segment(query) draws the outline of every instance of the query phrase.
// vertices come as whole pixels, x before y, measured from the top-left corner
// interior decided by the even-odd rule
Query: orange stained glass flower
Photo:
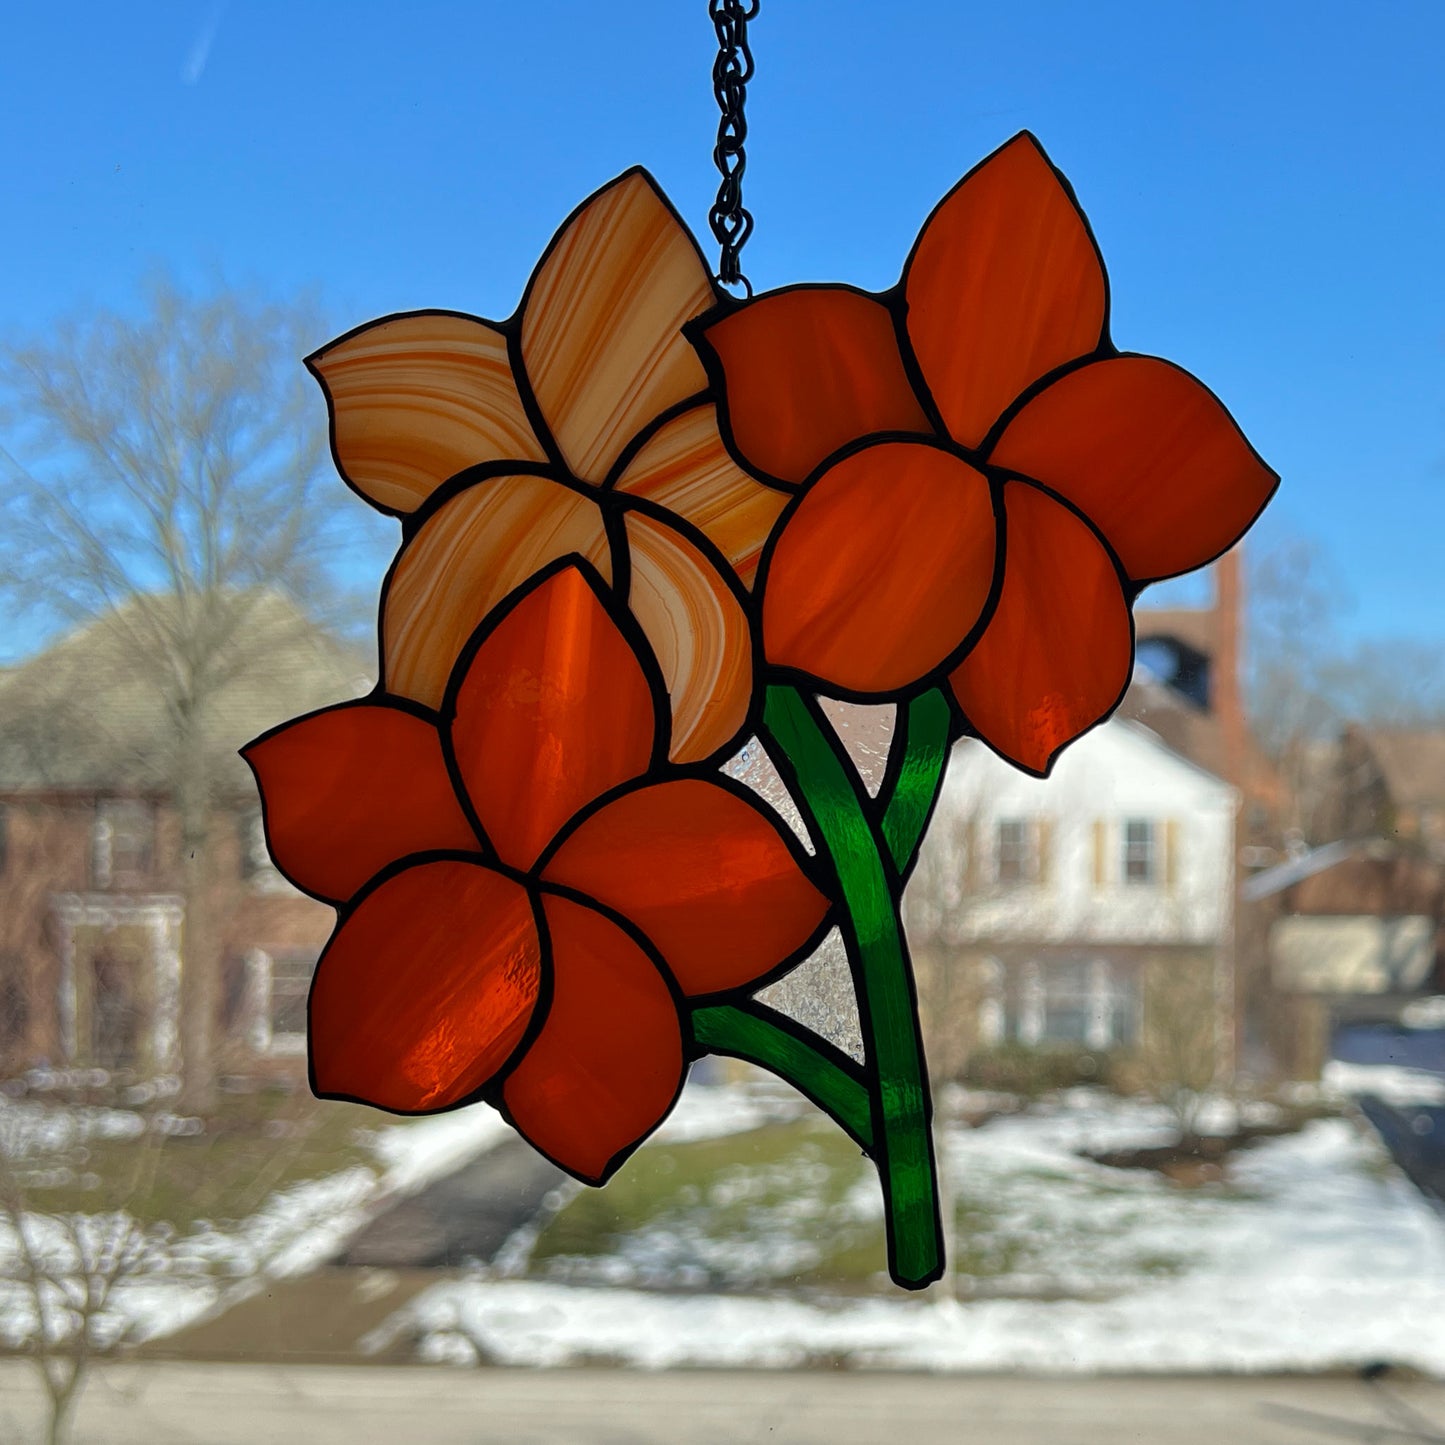
[[[741,471],[722,446],[703,368],[680,327],[715,304],[717,294],[696,244],[647,173],[634,168],[589,198],[562,227],[537,266],[515,316],[501,324],[442,310],[396,315],[365,325],[323,348],[307,361],[328,396],[335,463],[345,480],[370,503],[403,519],[404,544],[386,582],[380,626],[384,685],[392,693],[437,708],[460,651],[483,617],[526,578],[568,553],[585,557],[625,600],[659,660],[671,701],[671,757],[686,762],[721,756],[745,724],[752,683],[751,643],[745,601],[764,543],[789,496]]]
[[[779,290],[704,320],[691,329],[719,389],[724,437],[756,474],[800,489],[765,552],[761,573],[763,641],[769,663],[857,700],[875,700],[946,680],[974,731],[1006,758],[1042,776],[1063,747],[1116,707],[1130,678],[1133,653],[1132,602],[1143,585],[1205,565],[1239,540],[1279,482],[1214,395],[1193,377],[1163,359],[1117,352],[1108,336],[1108,288],[1101,256],[1072,191],[1032,136],[1023,132],[986,159],[943,200],[925,224],[896,287],[880,296],[834,285]]]
[[[689,1047],[685,1001],[752,985],[798,960],[816,941],[829,909],[799,845],[741,785],[660,758],[667,704],[661,678],[632,621],[588,564],[569,558],[543,573],[488,619],[461,655],[438,713],[382,693],[313,713],[264,735],[244,750],[262,791],[268,844],[279,869],[300,888],[340,908],[339,923],[318,964],[309,1005],[310,1055],[314,1091],[402,1112],[431,1112],[487,1097],[543,1152],[585,1182],[602,1183],[668,1112],[680,1091]]]

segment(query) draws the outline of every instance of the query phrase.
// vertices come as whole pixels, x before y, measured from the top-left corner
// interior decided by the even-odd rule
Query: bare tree
[[[329,1147],[316,1142],[327,1113],[304,1099],[266,1121],[271,1127],[231,1136],[224,1146],[198,1129],[201,1121],[172,1114],[168,1092],[140,1086],[148,1097],[136,1111],[93,1107],[77,1101],[110,1095],[90,1088],[61,1090],[62,1102],[0,1103],[0,1337],[32,1363],[45,1393],[47,1445],[64,1442],[91,1365],[143,1339],[146,1322],[145,1288],[162,1281],[209,1296],[217,1309],[245,1294],[256,1276],[288,1267],[285,1256],[304,1238],[317,1217],[284,1202],[287,1176],[308,1156],[328,1158]],[[263,1205],[273,1197],[283,1201],[269,1217]],[[178,1203],[194,1218],[172,1218]]]
[[[1322,841],[1321,831],[1328,831],[1331,767],[1330,749],[1342,719],[1337,690],[1340,649],[1336,631],[1342,590],[1319,549],[1310,542],[1295,539],[1252,556],[1248,693],[1250,715],[1258,740],[1279,771],[1285,794],[1284,828],[1306,842]]]
[[[164,1225],[142,1223],[123,1207],[121,1199],[145,1190],[155,1170],[162,1139],[158,1133],[144,1134],[138,1142],[132,1168],[124,1179],[107,1181],[113,1195],[118,1182],[120,1195],[96,1212],[38,1211],[32,1207],[30,1182],[36,1174],[78,1148],[75,1138],[35,1140],[21,1111],[0,1112],[0,1286],[10,1285],[7,1314],[18,1328],[21,1352],[35,1364],[47,1401],[46,1445],[60,1445],[67,1437],[72,1414],[92,1359],[114,1343],[111,1308],[116,1288],[126,1280],[157,1269],[165,1259],[172,1232]],[[75,1117],[56,1114],[49,1122],[75,1132]]]
[[[941,809],[934,817],[907,892],[906,915],[926,1055],[935,1091],[963,1074],[976,1033],[976,1022],[983,999],[979,961],[959,946],[948,926],[978,890],[977,848],[980,824],[977,804],[965,810]]]
[[[142,315],[93,312],[54,328],[42,339],[0,347],[0,417],[6,439],[0,513],[8,541],[0,566],[0,597],[43,627],[101,619],[117,663],[131,683],[161,704],[165,734],[149,759],[152,785],[175,809],[185,920],[181,1042],[186,1108],[203,1114],[213,1104],[212,1036],[218,1001],[215,930],[206,905],[211,811],[236,738],[216,747],[213,713],[217,696],[238,676],[264,669],[284,626],[312,620],[341,601],[334,566],[354,540],[364,508],[349,505],[326,465],[325,409],[299,362],[326,334],[313,304],[262,300],[226,288],[198,297],[163,278],[151,283]]]
[[[1445,638],[1434,640],[1395,637],[1377,638],[1352,646],[1330,665],[1326,674],[1329,689],[1342,715],[1373,725],[1391,728],[1434,728],[1445,724]]]
[[[1169,1111],[1183,1147],[1197,1142],[1202,1115],[1210,1091],[1220,1078],[1220,1047],[1218,1005],[1211,976],[1203,972],[1181,967],[1169,960],[1153,960],[1145,967],[1145,1030],[1137,1053],[1138,1082]]]
[[[1339,634],[1339,620],[1347,599],[1343,583],[1318,545],[1297,537],[1254,556],[1251,572],[1249,708],[1257,737],[1279,770],[1288,800],[1284,826],[1304,843],[1328,842],[1339,826],[1336,743],[1346,722],[1393,728],[1438,727],[1445,723],[1445,641],[1381,636],[1347,643]]]

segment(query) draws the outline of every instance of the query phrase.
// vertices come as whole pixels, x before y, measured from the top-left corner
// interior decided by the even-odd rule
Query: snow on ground
[[[801,1298],[784,1294],[672,1294],[492,1276],[443,1279],[388,1321],[372,1342],[415,1337],[422,1360],[547,1366],[606,1358],[638,1366],[786,1366],[842,1358],[864,1367],[951,1370],[1127,1371],[1310,1370],[1388,1359],[1445,1378],[1445,1224],[1393,1167],[1372,1134],[1348,1119],[1327,1119],[1234,1155],[1225,1184],[1184,1191],[1151,1172],[1107,1169],[1078,1152],[1167,1142],[1170,1124],[1164,1111],[1082,1089],[975,1129],[952,1126],[942,1136],[949,1181],[962,1206],[960,1301],[912,1297],[885,1287],[862,1299]],[[103,1332],[150,1338],[171,1333],[271,1276],[303,1274],[332,1255],[377,1208],[451,1171],[508,1136],[496,1113],[480,1107],[387,1127],[371,1140],[380,1168],[357,1166],[279,1191],[252,1217],[225,1228],[202,1227],[169,1242],[162,1268],[119,1284]],[[689,1087],[661,1135],[671,1143],[717,1138],[797,1116],[799,1105],[773,1090]],[[0,1335],[15,1345],[35,1326],[22,1290],[0,1284]],[[877,1184],[869,1177],[847,1195],[859,1218],[878,1220]],[[122,1110],[83,1119],[98,1132],[135,1130]],[[44,1119],[25,1114],[27,1145],[43,1141]],[[1212,1107],[1211,1124],[1227,1125],[1223,1106]]]
[[[128,1139],[138,1137],[146,1131],[146,1121],[140,1114],[127,1110],[85,1106],[58,1106],[33,1102],[15,1102],[0,1098],[0,1159],[25,1157],[30,1154],[52,1152],[68,1146],[96,1139]]]
[[[493,1147],[511,1131],[494,1109],[482,1106],[386,1126],[369,1141],[383,1170],[358,1165],[276,1191],[250,1216],[226,1227],[204,1222],[176,1239],[153,1231],[144,1272],[118,1281],[107,1310],[95,1323],[97,1344],[124,1338],[147,1340],[170,1334],[261,1286],[265,1279],[304,1275],[332,1258],[378,1210],[452,1172]],[[40,1104],[0,1104],[0,1156],[42,1158],[48,1152],[89,1138],[136,1138],[148,1128],[144,1117],[127,1111]],[[31,1245],[62,1275],[78,1270],[98,1216],[69,1216],[62,1221],[40,1212],[24,1216]],[[0,1342],[13,1347],[30,1338],[36,1327],[33,1295],[25,1285],[0,1279]],[[0,1272],[19,1261],[19,1243],[7,1221],[0,1221]],[[64,1316],[56,1314],[51,1329],[64,1328]]]
[[[1387,1160],[1374,1137],[1350,1119],[1328,1119],[1236,1155],[1227,1185],[1184,1191],[1152,1173],[1106,1169],[1077,1156],[1077,1149],[1146,1143],[1166,1129],[1160,1111],[1082,1093],[975,1130],[948,1130],[945,1149],[954,1186],[994,1208],[1013,1237],[1027,1244],[1002,1296],[935,1301],[891,1293],[844,1301],[772,1296],[659,1294],[541,1282],[471,1278],[438,1283],[393,1317],[372,1342],[415,1336],[423,1360],[547,1366],[606,1358],[641,1367],[700,1366],[784,1367],[841,1356],[858,1365],[937,1370],[1030,1370],[1060,1372],[1313,1370],[1385,1359],[1445,1377],[1445,1224]]]
[[[673,1143],[694,1142],[747,1132],[769,1123],[796,1118],[808,1108],[801,1097],[790,1090],[769,1085],[689,1085],[685,1087],[675,1108],[652,1137],[660,1142]]]
[[[380,1191],[389,1198],[412,1193],[464,1166],[508,1137],[512,1131],[500,1114],[484,1103],[394,1125],[380,1131],[372,1144],[373,1151],[387,1167]]]
[[[183,1266],[196,1263],[210,1275],[195,1282],[188,1292],[162,1288],[161,1280],[136,1281],[139,1288],[120,1297],[116,1305],[130,1316],[136,1339],[154,1339],[177,1331],[198,1317],[262,1286],[264,1280],[302,1276],[330,1260],[381,1209],[466,1165],[509,1135],[511,1129],[489,1105],[476,1106],[387,1126],[370,1141],[372,1150],[386,1167],[380,1175],[369,1167],[357,1166],[277,1192],[253,1215],[231,1229],[198,1231],[178,1243],[176,1253]],[[217,1287],[215,1276],[231,1276],[230,1287]]]
[[[1445,1292],[1427,1283],[1340,1286],[1332,1282],[1264,1295],[1248,1281],[1225,1280],[1183,1289],[1156,1289],[1104,1303],[993,1301],[965,1304],[871,1298],[832,1306],[786,1298],[649,1295],[634,1291],[573,1289],[544,1283],[459,1281],[435,1287],[411,1307],[409,1321],[422,1332],[419,1358],[436,1363],[559,1366],[606,1359],[641,1368],[709,1367],[786,1368],[843,1357],[858,1367],[914,1369],[1079,1373],[1311,1371],[1384,1359],[1445,1376],[1445,1350],[1438,1325]]]
[[[96,1343],[103,1346],[122,1339],[145,1340],[176,1332],[263,1279],[302,1275],[326,1261],[350,1235],[377,1180],[373,1170],[357,1166],[274,1193],[255,1214],[225,1229],[205,1222],[177,1238],[162,1227],[141,1225],[124,1214],[99,1216],[27,1214],[23,1222],[32,1252],[58,1279],[79,1282],[88,1263],[108,1256],[107,1240],[129,1239],[138,1248],[144,1240],[144,1263],[136,1273],[118,1279],[107,1308],[98,1314],[92,1327]],[[0,1340],[12,1348],[31,1338],[36,1328],[34,1293],[24,1282],[0,1280]],[[20,1264],[20,1250],[9,1220],[0,1227],[0,1270]],[[76,1321],[69,1311],[47,1308],[51,1335],[71,1329]]]
[[[1399,1107],[1445,1105],[1445,1078],[1435,1072],[1396,1065],[1355,1064],[1331,1060],[1325,1065],[1322,1081],[1326,1087],[1341,1095],[1372,1095]]]
[[[1445,1226],[1423,1197],[1394,1169],[1374,1135],[1347,1119],[1320,1120],[1294,1135],[1269,1140],[1233,1156],[1227,1186],[1182,1190],[1150,1171],[1108,1169],[1076,1156],[1075,1149],[1117,1146],[1135,1106],[1064,1107],[1002,1119],[982,1130],[949,1132],[946,1152],[955,1189],[986,1205],[1020,1248],[1020,1263],[1005,1284],[1061,1291],[1153,1295],[1156,1279],[1165,1299],[1176,1293],[1196,1313],[1194,1294],[1242,1289],[1286,1297],[1381,1287],[1383,1296],[1425,1280],[1445,1303]]]

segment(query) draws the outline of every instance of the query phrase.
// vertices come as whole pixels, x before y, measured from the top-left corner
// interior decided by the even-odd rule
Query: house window
[[[1098,1004],[1100,1025],[1107,1030],[1106,1046],[1132,1046],[1138,1042],[1142,1021],[1142,1005],[1138,976],[1134,971],[1123,971],[1116,965],[1111,968],[1106,965]]]
[[[1032,831],[1027,820],[1017,819],[1003,819],[995,825],[995,878],[998,883],[1005,886],[1016,885],[1032,881],[1035,875],[1035,860]]]
[[[1051,962],[1042,969],[1042,1039],[1047,1042],[1090,1043],[1093,996],[1093,971],[1090,961],[1071,961]]]
[[[1158,880],[1158,855],[1155,823],[1151,820],[1134,818],[1123,821],[1123,860],[1122,875],[1125,882],[1131,884],[1152,884]]]
[[[143,886],[150,879],[153,863],[155,817],[153,805],[143,801],[106,799],[97,804],[93,844],[93,885],[100,889],[125,889]]]
[[[1024,964],[1013,1003],[1008,1011],[1007,1036],[1025,1044],[1076,1044],[1094,1050],[1132,1044],[1138,1037],[1140,1011],[1137,978],[1127,966],[1100,959],[1066,959]]]
[[[307,1000],[317,957],[309,953],[284,952],[272,957],[271,1016],[273,1043],[280,1038],[292,1037],[304,1039],[306,1031]]]
[[[1002,819],[995,824],[993,857],[995,882],[1002,887],[1044,882],[1048,844],[1048,823],[1040,819]]]
[[[305,1053],[308,997],[318,955],[313,950],[280,950],[269,952],[254,950],[246,958],[248,1007],[241,1010],[251,1012],[251,1042],[258,1052],[277,1054]]]

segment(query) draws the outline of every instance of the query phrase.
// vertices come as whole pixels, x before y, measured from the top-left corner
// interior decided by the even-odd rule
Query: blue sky
[[[1019,128],[1032,128],[1076,187],[1110,265],[1117,342],[1168,356],[1198,373],[1224,398],[1285,484],[1259,531],[1260,544],[1303,535],[1322,545],[1348,589],[1350,633],[1445,637],[1445,174],[1436,145],[1445,131],[1445,8],[1437,0],[1369,6],[1333,0],[984,4],[766,0],[752,30],[756,58],[746,195],[758,223],[744,263],[758,288],[807,279],[890,285],[924,216],[960,174]],[[630,163],[646,163],[702,236],[713,189],[712,35],[704,0],[641,0],[613,8],[554,0],[454,3],[55,3],[12,8],[0,52],[0,145],[4,145],[0,331],[28,333],[88,304],[130,305],[147,268],[163,263],[187,277],[255,283],[275,293],[318,286],[339,330],[384,311],[427,304],[506,315],[549,235],[580,198]]]

